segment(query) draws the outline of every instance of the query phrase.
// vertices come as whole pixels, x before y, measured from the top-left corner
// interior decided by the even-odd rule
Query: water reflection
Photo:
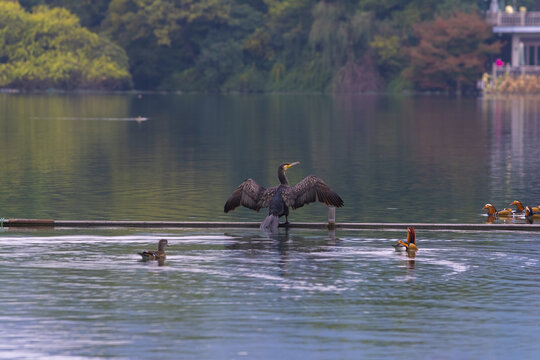
[[[292,184],[312,173],[324,178],[343,198],[346,206],[337,212],[337,221],[394,222],[483,222],[479,208],[488,201],[501,208],[517,197],[530,205],[540,200],[540,148],[536,145],[540,139],[540,102],[533,98],[513,98],[455,99],[444,97],[291,95],[148,95],[140,98],[129,95],[50,95],[0,94],[0,151],[7,160],[0,174],[2,217],[17,218],[173,220],[232,220],[221,211],[231,189],[249,176],[261,184],[274,184],[277,164],[298,159],[301,163],[289,177]],[[325,221],[326,208],[313,204],[291,212],[291,221]],[[145,116],[152,121],[62,121],[61,118],[134,118]],[[233,220],[260,221],[262,215],[239,209]]]
[[[490,152],[490,166],[491,170],[490,179],[491,198],[498,202],[507,203],[513,197],[523,197],[525,203],[533,203],[540,198],[540,180],[532,174],[540,172],[540,148],[534,145],[540,140],[540,105],[537,97],[520,97],[516,96],[503,99],[496,97],[487,99],[483,102],[484,108],[489,124],[491,137]]]
[[[302,236],[292,235],[291,231],[288,227],[284,227],[275,232],[261,231],[257,234],[238,237],[239,236],[228,232],[226,235],[236,238],[231,244],[226,245],[225,249],[234,250],[240,250],[256,258],[258,254],[264,254],[268,252],[277,254],[278,275],[282,277],[288,277],[288,265],[291,261],[290,252],[293,251],[305,250],[304,247],[305,240]],[[317,239],[317,245],[315,250],[309,249],[310,253],[318,252],[331,251],[337,243],[335,235],[335,230],[328,230],[328,239]],[[309,244],[310,248],[314,244]]]
[[[490,224],[498,223],[503,224],[532,224],[533,222],[531,218],[529,218],[522,214],[518,214],[513,216],[505,217],[500,217],[488,215],[486,215],[486,219],[483,223]]]
[[[414,270],[416,266],[416,260],[414,259],[416,256],[416,254],[412,255],[407,254],[408,257],[413,258],[408,260],[407,261],[407,266],[408,274],[411,275],[414,273]]]

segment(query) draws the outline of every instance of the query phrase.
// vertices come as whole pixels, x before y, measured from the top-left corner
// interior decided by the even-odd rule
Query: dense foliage
[[[447,72],[443,84],[422,80],[422,73],[411,69],[410,63],[416,61],[410,49],[422,41],[419,26],[436,18],[457,17],[456,24],[465,23],[468,15],[479,14],[489,8],[490,0],[77,0],[20,0],[19,3],[29,11],[36,6],[63,7],[77,15],[83,26],[113,41],[124,49],[129,59],[129,70],[137,89],[196,91],[332,91],[337,92],[421,89],[455,89],[458,83],[466,85],[470,79],[456,78],[455,72]],[[486,64],[486,52],[474,60],[480,64],[463,76],[478,78]],[[507,3],[532,8],[534,0],[520,0]],[[449,38],[441,42],[441,46],[455,43],[456,39]],[[487,38],[481,38],[478,45],[491,41]],[[455,33],[449,32],[443,36],[453,37]],[[469,51],[467,57],[478,55]]]
[[[127,59],[124,52],[120,47],[80,26],[78,18],[65,9],[39,6],[34,8],[32,13],[25,12],[16,2],[0,2],[0,86],[36,89],[56,88],[69,89],[81,88],[92,89],[121,89],[131,87],[131,79],[127,65]]]
[[[410,60],[410,66],[406,69],[406,73],[420,88],[425,89],[456,90],[460,93],[464,87],[474,87],[479,74],[485,69],[485,65],[489,55],[498,54],[501,45],[497,42],[489,44],[487,42],[491,36],[491,29],[481,17],[474,13],[470,14],[458,12],[449,17],[438,17],[431,21],[413,25],[414,33],[418,40],[417,44],[408,48],[408,52]]]

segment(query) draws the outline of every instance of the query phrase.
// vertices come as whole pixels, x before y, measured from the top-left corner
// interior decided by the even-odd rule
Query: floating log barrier
[[[3,219],[1,226],[5,228],[123,228],[259,228],[260,222],[218,222],[196,221],[135,221],[87,220],[61,220],[39,219]],[[524,231],[529,232],[536,231],[540,231],[540,224],[495,224],[469,224],[447,223],[351,223],[301,222],[289,223],[288,228],[307,229],[325,229],[356,230],[405,230],[411,226],[418,230],[461,231]]]

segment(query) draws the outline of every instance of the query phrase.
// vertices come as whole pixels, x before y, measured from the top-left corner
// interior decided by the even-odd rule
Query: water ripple
[[[390,246],[400,237],[394,232],[337,232],[335,237],[318,232],[296,231],[273,238],[261,236],[256,230],[229,234],[202,231],[178,231],[77,233],[62,231],[45,234],[1,234],[0,244],[0,358],[152,358],[156,351],[164,358],[176,358],[178,346],[186,350],[186,358],[200,358],[202,345],[213,349],[208,357],[233,358],[241,351],[257,358],[276,357],[274,344],[302,346],[288,354],[305,354],[320,350],[350,358],[359,351],[381,359],[398,353],[411,355],[418,351],[435,356],[429,344],[440,343],[438,350],[459,357],[480,355],[476,349],[496,348],[502,354],[519,354],[526,358],[537,351],[539,314],[537,310],[539,252],[535,235],[524,235],[508,244],[506,234],[424,232],[419,237],[419,251],[414,259]],[[155,247],[159,238],[169,238],[168,256],[162,267],[156,262],[141,262],[136,252],[146,247]],[[394,338],[414,332],[414,341],[397,347]],[[514,345],[503,347],[491,342],[490,338],[507,338]],[[148,352],[140,354],[140,341]]]

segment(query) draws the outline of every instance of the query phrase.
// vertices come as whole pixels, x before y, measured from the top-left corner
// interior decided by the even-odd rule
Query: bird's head
[[[283,163],[279,165],[278,170],[278,177],[282,185],[288,185],[288,181],[285,175],[285,171],[291,167],[295,165],[299,164],[299,162],[294,162],[290,163]]]
[[[492,204],[489,203],[484,205],[483,209],[487,209],[488,215],[494,215],[496,213],[496,209],[495,208]]]
[[[300,162],[296,161],[297,162],[287,163],[283,163],[279,165],[279,169],[285,171],[289,169],[291,167],[295,165],[300,164]]]
[[[409,227],[408,230],[407,239],[407,243],[410,244],[416,244],[416,239],[414,227]]]
[[[168,246],[168,241],[165,239],[160,239],[158,243],[158,250],[164,250],[165,246]]]
[[[518,200],[514,200],[510,205],[515,205],[517,210],[522,211],[524,208],[522,202]]]

